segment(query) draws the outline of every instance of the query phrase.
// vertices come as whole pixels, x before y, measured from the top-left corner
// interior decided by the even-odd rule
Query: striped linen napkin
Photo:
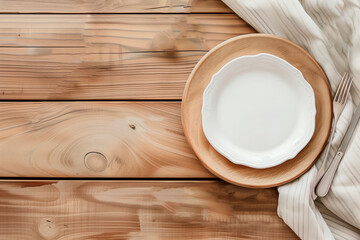
[[[360,101],[360,0],[222,0],[234,11],[258,31],[283,37],[297,43],[308,51],[319,63],[326,73],[333,92],[339,83],[344,72],[347,71],[351,73],[354,81],[350,97],[336,127],[336,133],[331,145],[330,157],[332,158],[343,137],[350,122],[353,112]],[[329,193],[326,197],[313,201],[310,194],[310,184],[314,179],[322,160],[322,155],[314,166],[308,172],[298,179],[279,188],[278,214],[293,230],[301,239],[311,240],[322,239],[328,240],[337,239],[360,239],[360,126],[355,132],[338,170]]]

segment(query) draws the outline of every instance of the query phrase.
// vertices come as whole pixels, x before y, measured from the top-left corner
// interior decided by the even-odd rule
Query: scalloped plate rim
[[[283,59],[271,54],[265,53],[261,53],[254,55],[246,55],[235,58],[226,63],[220,70],[213,75],[203,94],[203,104],[201,110],[203,131],[205,136],[209,142],[214,148],[217,151],[227,159],[235,164],[243,165],[249,167],[259,169],[274,167],[294,158],[308,143],[311,139],[315,130],[315,125],[316,109],[314,92],[310,84],[306,80],[303,75],[302,72]],[[309,106],[309,116],[311,119],[308,130],[304,135],[301,142],[295,146],[293,150],[278,156],[272,156],[267,159],[261,161],[254,161],[248,156],[226,150],[216,139],[214,140],[212,135],[207,126],[206,116],[205,115],[208,107],[207,104],[210,97],[210,89],[214,88],[216,84],[216,78],[218,77],[232,65],[238,64],[236,63],[248,59],[264,58],[272,58],[276,62],[284,66],[297,75],[296,77],[301,80],[309,95],[310,102]]]

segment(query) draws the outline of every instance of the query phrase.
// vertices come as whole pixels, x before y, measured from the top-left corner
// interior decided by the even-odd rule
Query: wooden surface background
[[[211,240],[234,239],[294,239],[294,235],[276,214],[277,201],[271,201],[278,196],[272,189],[250,189],[240,188],[233,185],[217,181],[125,181],[121,182],[107,181],[39,181],[35,182],[13,181],[0,184],[1,197],[0,202],[0,230],[2,239],[129,239],[172,239],[176,240],[191,239]]]
[[[15,239],[184,239],[298,239],[276,214],[277,189],[256,190],[237,187],[218,180],[203,167],[186,141],[182,130],[180,109],[182,93],[189,74],[199,59],[210,49],[226,39],[255,31],[219,0],[102,0],[94,1],[72,0],[0,0],[0,239],[8,240]]]

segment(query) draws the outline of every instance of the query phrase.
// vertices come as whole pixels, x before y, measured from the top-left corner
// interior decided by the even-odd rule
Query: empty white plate
[[[301,72],[284,60],[269,54],[259,54],[252,56],[245,56],[234,59],[221,68],[212,78],[203,95],[202,122],[205,135],[211,145],[221,154],[234,163],[256,168],[267,168],[275,166],[295,157],[306,145],[310,140],[314,132],[316,110],[314,93],[311,86],[304,78]]]

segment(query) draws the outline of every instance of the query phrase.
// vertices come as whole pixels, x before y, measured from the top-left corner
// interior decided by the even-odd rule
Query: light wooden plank
[[[153,178],[200,178],[213,177],[200,163],[187,143],[182,131],[180,108],[180,102],[36,102],[0,102],[0,177],[70,177]]]
[[[66,15],[62,14],[1,14],[0,19],[0,46],[33,47],[80,47],[90,49],[98,53],[115,53],[174,50],[178,51],[191,50],[207,50],[229,38],[252,31],[254,30],[235,14],[122,14],[70,14]]]
[[[193,181],[177,182],[152,181],[144,182],[99,182],[69,181],[47,182],[32,182],[11,181],[0,183],[0,239],[20,239],[24,240],[37,239],[124,239],[133,240],[137,239],[178,240],[194,239],[205,240],[240,239],[298,239],[276,214],[277,202],[277,189],[265,189],[259,190],[242,188],[221,182],[212,182],[208,181],[200,182]]]
[[[43,0],[39,1],[29,0],[0,0],[0,12],[5,13],[228,13],[232,11],[220,0],[120,0],[98,0],[94,1],[72,0],[64,0],[60,1],[54,0]]]
[[[56,99],[60,100],[69,99],[114,99],[118,100],[131,99],[181,99],[182,92],[187,78],[195,64],[210,48],[227,39],[239,35],[255,31],[235,15],[216,15],[212,14],[200,15],[173,14],[87,15],[31,15],[11,15],[0,15],[0,99],[32,99],[37,100]]]
[[[204,51],[177,52],[175,55],[162,52],[128,53],[120,54],[112,53],[89,53],[83,54],[80,48],[44,48],[40,49],[28,48],[0,48],[0,100],[22,99],[27,100],[73,100],[88,99],[92,100],[99,99],[119,100],[154,99],[181,99],[183,91],[187,78],[198,61],[205,53]]]

